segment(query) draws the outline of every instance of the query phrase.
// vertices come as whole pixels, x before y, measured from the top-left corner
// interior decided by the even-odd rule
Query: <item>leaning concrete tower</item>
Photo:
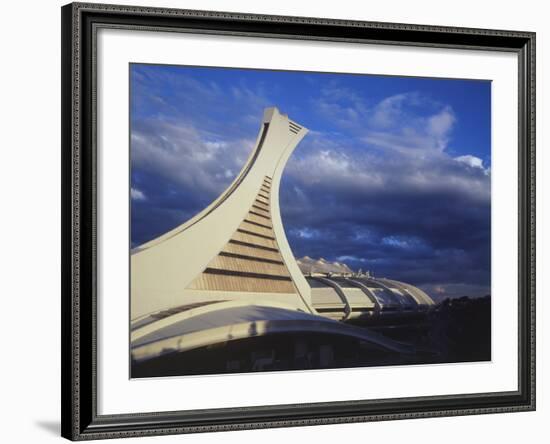
[[[285,235],[280,215],[278,195],[282,172],[292,152],[307,133],[307,129],[280,113],[277,108],[267,108],[265,112],[255,146],[246,163],[231,185],[204,210],[183,224],[132,251],[131,260],[131,320],[146,314],[183,306],[233,300],[270,305],[315,313],[311,303],[311,289],[297,265]]]

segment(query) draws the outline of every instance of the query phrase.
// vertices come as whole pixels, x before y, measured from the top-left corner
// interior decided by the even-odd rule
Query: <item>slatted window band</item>
[[[244,222],[250,224],[251,224],[268,229],[272,229],[272,227],[271,226],[262,224],[248,219],[245,219]]]
[[[267,216],[263,214],[258,214],[260,213],[251,210],[249,213],[256,216],[269,220],[271,219]]]
[[[255,236],[266,239],[274,240],[276,239],[272,236],[269,236],[265,235],[255,232],[244,229],[239,228],[237,231],[241,233],[247,234],[250,235]]]
[[[279,251],[270,215],[271,179],[265,176],[260,188],[253,201],[249,211],[224,248],[209,263],[206,269],[192,282],[188,288],[202,290],[231,291],[251,291],[281,293],[295,293],[296,289],[293,283],[288,270]]]
[[[248,272],[241,272],[229,270],[216,269],[212,268],[206,268],[203,273],[208,274],[212,274],[228,276],[233,276],[253,278],[257,279],[276,280],[287,281],[291,281],[291,278],[288,276],[276,275],[264,274]]]
[[[241,254],[225,252],[223,251],[218,255],[222,256],[236,258],[240,259],[267,263],[274,264],[284,265],[284,262],[280,260],[267,259],[262,257],[254,256],[249,256]]]
[[[265,259],[275,261],[282,261],[282,257],[278,251],[274,251],[251,247],[243,245],[234,244],[230,242],[223,248],[220,254],[224,253],[242,255],[252,257]]]
[[[279,250],[276,248],[272,248],[264,246],[246,242],[233,239],[232,238],[229,242],[229,243],[246,246],[248,247],[266,250],[269,251],[277,252],[278,254]]]
[[[269,213],[269,210],[265,209],[267,208],[262,208],[262,207],[255,204],[251,206],[253,206],[256,210],[259,210],[265,213]]]

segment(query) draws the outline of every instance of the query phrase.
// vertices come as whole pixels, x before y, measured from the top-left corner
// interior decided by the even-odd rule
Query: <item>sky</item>
[[[490,81],[198,67],[132,64],[130,70],[131,246],[135,247],[164,233],[197,214],[221,194],[239,172],[254,146],[265,107],[275,106],[309,131],[287,163],[280,188],[280,205],[285,232],[294,255],[344,262],[354,270],[370,271],[374,276],[393,278],[421,287],[437,300],[460,296],[482,296],[490,293],[491,170],[491,85]]]

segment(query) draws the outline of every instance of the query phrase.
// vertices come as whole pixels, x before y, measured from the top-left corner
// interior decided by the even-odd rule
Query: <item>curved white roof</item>
[[[369,342],[391,351],[403,353],[410,352],[410,348],[369,330],[338,322],[324,317],[286,308],[260,305],[248,305],[234,306],[234,304],[221,303],[209,305],[207,309],[193,316],[169,322],[169,317],[163,321],[163,325],[152,329],[147,334],[139,335],[139,329],[133,333],[132,346],[132,357],[136,360],[150,359],[168,353],[181,352],[217,343],[259,336],[286,333],[321,333],[338,335]]]

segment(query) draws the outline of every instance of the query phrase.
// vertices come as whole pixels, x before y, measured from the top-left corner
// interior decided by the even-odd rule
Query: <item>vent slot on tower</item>
[[[302,128],[298,125],[290,121],[289,122],[289,129],[292,133],[297,134]]]

